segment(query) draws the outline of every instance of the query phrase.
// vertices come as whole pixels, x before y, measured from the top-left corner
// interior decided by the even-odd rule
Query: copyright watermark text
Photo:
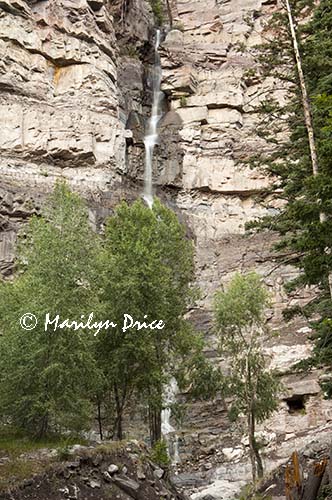
[[[165,326],[164,320],[155,320],[151,321],[147,319],[147,315],[144,315],[143,321],[135,320],[130,314],[124,314],[121,324],[116,323],[110,320],[98,321],[94,320],[94,314],[92,311],[87,318],[84,314],[80,316],[80,320],[61,319],[59,314],[52,316],[47,312],[44,319],[43,318],[44,331],[47,332],[65,329],[71,329],[75,331],[80,330],[90,330],[96,337],[101,330],[108,330],[114,328],[120,327],[123,333],[131,329],[141,330],[143,329],[158,330],[162,330]],[[38,319],[33,313],[26,313],[21,316],[19,321],[21,328],[25,330],[33,330],[38,324]]]
[[[35,315],[31,313],[26,313],[22,315],[20,319],[20,324],[23,329],[27,330],[31,330],[35,328],[37,326],[38,322],[38,321]]]

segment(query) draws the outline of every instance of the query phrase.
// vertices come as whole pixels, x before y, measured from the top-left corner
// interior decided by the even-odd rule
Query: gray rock
[[[162,479],[165,473],[164,469],[158,468],[154,470],[154,476],[158,479]]]
[[[182,488],[188,488],[197,487],[202,485],[206,482],[204,480],[199,473],[195,474],[195,473],[184,472],[177,475],[172,476],[172,481],[177,487]]]
[[[112,478],[110,474],[106,471],[104,471],[103,474],[103,476],[106,482],[111,482]]]
[[[74,461],[73,461],[66,464],[66,467],[70,469],[75,469],[80,467],[80,461],[79,459]]]
[[[108,469],[108,473],[112,475],[118,472],[119,471],[119,467],[115,464],[110,464],[112,465],[109,465]]]
[[[120,2],[101,0],[54,0],[42,1],[1,0],[0,33],[0,84],[2,99],[0,103],[0,175],[1,179],[0,206],[0,270],[9,277],[12,270],[16,234],[22,222],[35,212],[58,177],[66,178],[70,185],[91,199],[101,220],[120,198],[136,198],[141,188],[143,157],[144,114],[149,114],[150,97],[140,53],[147,59],[154,19],[147,0],[132,0],[121,23],[116,21]],[[196,325],[200,323],[199,314],[204,317],[204,333],[211,325],[211,300],[217,287],[226,283],[239,267],[244,271],[253,268],[266,277],[274,303],[268,319],[272,329],[280,332],[279,340],[265,351],[275,368],[288,372],[293,363],[310,354],[311,344],[306,342],[306,325],[294,323],[287,325],[281,319],[281,311],[288,303],[282,285],[297,274],[290,264],[275,268],[271,247],[276,238],[269,233],[243,238],[245,222],[264,215],[267,209],[275,213],[279,205],[271,202],[260,204],[254,196],[269,184],[264,175],[246,167],[246,160],[258,151],[264,153],[264,145],[255,134],[257,118],[250,107],[264,95],[284,99],[285,95],[276,82],[263,82],[244,75],[253,64],[252,48],[261,42],[261,29],[275,0],[191,0],[170,2],[174,17],[173,30],[169,31],[161,48],[163,88],[167,95],[161,129],[159,151],[154,160],[155,185],[173,190],[174,209],[185,219],[196,246],[197,283],[204,292],[199,309],[190,313]],[[267,424],[280,438],[277,449],[280,459],[288,458],[300,429],[304,445],[310,429],[314,432],[331,420],[331,402],[323,401],[315,372],[311,380],[296,374],[286,385],[291,394],[311,395],[306,404],[306,414],[290,418],[286,407],[279,406],[280,414]],[[202,427],[215,443],[222,437],[231,449],[235,447],[227,418],[207,404],[201,404],[200,411],[189,411],[188,427],[201,435]],[[185,433],[180,455],[190,456],[193,449],[199,457],[211,443],[210,439],[188,444]],[[306,289],[292,298],[293,305],[309,303],[311,291]],[[254,9],[259,13],[252,30],[245,19]],[[202,480],[192,473],[182,480],[194,485]],[[126,47],[134,49],[135,57],[121,54]],[[85,448],[77,444],[70,449],[75,452]],[[312,447],[306,453],[314,458],[316,451]],[[204,462],[193,465],[192,469],[204,467]],[[135,188],[130,188],[123,178],[129,179]],[[216,359],[216,351],[211,350],[208,355]],[[241,53],[234,49],[238,44],[242,45]],[[262,3],[270,6],[261,10]]]
[[[137,471],[137,478],[140,480],[145,480],[146,478],[146,476],[141,468],[138,468]]]
[[[88,484],[91,488],[96,489],[102,488],[101,487],[101,483],[98,481],[94,480],[90,480]]]
[[[113,478],[113,482],[122,490],[134,498],[137,498],[137,493],[140,487],[139,483],[138,483],[132,479],[129,478],[124,476],[116,476]]]

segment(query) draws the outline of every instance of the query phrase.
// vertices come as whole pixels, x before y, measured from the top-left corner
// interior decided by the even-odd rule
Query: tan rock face
[[[272,367],[282,371],[284,386],[280,408],[273,418],[259,428],[262,433],[266,466],[269,470],[284,460],[295,447],[301,448],[314,440],[315,431],[325,439],[331,420],[331,403],[323,400],[317,372],[311,376],[295,375],[291,377],[287,374],[297,362],[310,356],[312,346],[307,337],[310,331],[299,318],[286,324],[282,316],[284,307],[310,301],[311,292],[306,289],[288,298],[283,287],[284,283],[295,276],[295,270],[289,264],[278,265],[272,248],[277,236],[264,233],[257,235],[245,234],[244,223],[268,213],[275,213],[275,206],[266,199],[263,206],[255,196],[270,183],[261,172],[250,169],[246,162],[251,155],[265,146],[254,133],[258,117],[250,112],[267,92],[284,101],[288,92],[271,80],[259,82],[250,80],[247,75],[254,62],[250,53],[252,48],[261,41],[260,35],[263,23],[272,10],[277,7],[276,1],[247,0],[211,1],[189,0],[172,0],[173,29],[167,35],[161,49],[163,72],[162,87],[170,102],[170,109],[161,124],[160,153],[156,183],[176,186],[179,190],[176,200],[177,206],[185,213],[195,237],[198,281],[203,293],[201,302],[192,317],[204,332],[210,329],[212,295],[221,284],[226,286],[235,272],[254,269],[263,276],[274,301],[268,315],[268,325],[279,335],[264,347]],[[222,479],[220,484],[193,498],[203,498],[204,494],[212,494],[212,498],[227,498],[225,480],[235,481],[251,479],[247,443],[241,443],[240,435],[230,434],[225,411],[220,401],[213,406],[198,403],[190,407],[188,418],[188,430],[182,434],[184,459],[197,452],[200,474],[206,475],[205,462],[224,463],[215,477]],[[173,162],[174,149],[167,149],[167,130],[172,127],[178,137],[176,155],[183,160],[177,168],[164,168],[163,164]],[[205,456],[204,449],[212,445],[216,448],[214,454]],[[293,397],[296,405],[304,404],[303,410],[293,410]],[[229,497],[235,496],[231,486]],[[214,356],[212,347],[208,354]]]
[[[3,64],[0,69],[1,105],[1,124],[5,133],[1,135],[0,146],[1,158],[8,156],[14,160],[27,157],[38,159],[38,163],[52,164],[65,160],[67,165],[77,166],[85,162],[98,167],[124,165],[125,144],[123,137],[123,126],[118,118],[116,46],[112,17],[103,4],[96,5],[98,16],[94,14],[86,1],[74,2],[48,2],[35,2],[30,8],[29,2],[21,2],[22,8],[17,13],[2,11],[0,19],[0,47]],[[104,11],[104,23],[99,22]]]
[[[150,7],[142,0],[133,0],[130,11],[121,13],[120,1],[109,2],[105,0],[17,1],[7,0],[0,3],[0,188],[5,193],[30,201],[32,207],[42,195],[50,190],[56,178],[65,178],[74,187],[90,197],[100,199],[100,193],[104,193],[120,185],[127,170],[126,155],[126,142],[132,138],[132,132],[125,129],[131,110],[142,116],[143,64],[136,56],[136,52],[147,43],[153,21]],[[0,211],[4,220],[0,241],[1,250],[0,267],[6,272],[10,269],[13,256],[13,244],[19,222],[11,203],[7,207],[2,199]],[[31,213],[31,209],[22,213],[22,220]],[[123,54],[123,44],[132,49]],[[119,41],[119,25],[124,42]]]

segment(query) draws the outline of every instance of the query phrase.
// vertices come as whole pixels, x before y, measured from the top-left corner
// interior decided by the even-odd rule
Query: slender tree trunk
[[[157,442],[161,440],[161,410],[159,409],[154,408],[150,406],[149,409],[149,420],[150,436],[151,446],[152,446]]]
[[[255,447],[254,440],[255,442],[254,432],[255,434],[253,417],[251,409],[252,408],[248,409],[247,421],[248,427],[249,447],[249,451],[252,470],[252,476],[253,482],[255,485],[256,481],[256,464]]]
[[[256,428],[256,426],[255,415],[251,407],[251,431],[250,429],[252,442],[253,452],[255,457],[256,467],[257,476],[260,478],[263,477],[263,463],[261,457],[259,453],[259,450],[255,436]]]
[[[120,414],[118,415],[117,426],[117,430],[116,432],[117,438],[120,442],[123,438],[123,430],[122,421],[123,419],[122,414]]]
[[[315,140],[312,116],[310,102],[306,86],[302,65],[301,56],[298,43],[297,36],[290,3],[290,0],[285,0],[292,40],[293,47],[300,86],[302,98],[302,102],[305,124],[307,131],[313,175],[317,176],[319,172],[318,158]],[[332,272],[328,272],[328,282],[330,297],[332,300]],[[319,218],[321,223],[326,222],[326,214],[320,211]],[[326,248],[325,252],[328,256],[331,252],[331,248]]]
[[[310,152],[312,167],[313,174],[317,175],[319,170],[318,165],[318,160],[316,147],[315,143],[314,132],[309,99],[308,95],[302,67],[302,62],[298,44],[296,32],[291,8],[290,2],[289,0],[285,0],[289,22],[293,46],[294,53],[296,61],[297,71],[299,79],[302,97],[302,101],[305,123],[308,135]]]
[[[170,1],[168,0],[166,0],[168,14],[170,26],[172,29],[173,24],[173,20],[172,11],[170,4]]]
[[[262,478],[263,476],[263,465],[259,450],[255,436],[255,419],[254,414],[252,414],[253,432],[253,445],[256,463],[257,472],[258,478]]]
[[[117,411],[116,419],[115,419],[113,427],[113,438],[115,437],[116,439],[121,441],[123,438],[123,427],[122,423],[123,417],[121,411]]]
[[[97,404],[97,418],[99,431],[100,439],[103,440],[103,427],[102,423],[101,408],[101,403],[98,397]]]
[[[47,412],[46,414],[42,416],[40,423],[39,429],[36,435],[37,439],[41,439],[45,437],[47,434],[49,426],[49,415]]]
[[[259,456],[259,462],[258,463],[256,458],[258,453],[257,446],[255,440],[255,420],[253,408],[252,380],[251,373],[251,368],[249,359],[250,353],[251,348],[249,348],[246,359],[246,393],[247,415],[247,421],[249,444],[249,452],[252,470],[252,476],[254,487],[255,485],[257,476],[257,472],[260,472],[259,468],[259,464],[261,465],[261,461]]]
[[[119,441],[123,439],[123,419],[124,399],[124,395],[121,400],[120,398],[119,391],[117,385],[116,386],[115,384],[114,389],[116,408],[116,418],[114,428],[114,433]]]

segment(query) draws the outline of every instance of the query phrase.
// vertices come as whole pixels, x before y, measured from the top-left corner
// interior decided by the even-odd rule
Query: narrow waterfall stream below
[[[160,87],[161,87],[162,71],[160,59],[159,50],[161,39],[161,32],[159,28],[156,31],[154,47],[154,66],[152,72],[152,104],[151,115],[148,123],[147,132],[144,138],[145,152],[144,190],[143,197],[150,208],[152,208],[153,202],[153,157],[154,149],[158,141],[158,123],[162,116],[161,107],[162,93]],[[178,444],[178,437],[173,426],[170,424],[171,412],[171,406],[176,400],[176,396],[178,389],[176,380],[172,379],[169,384],[165,389],[164,396],[165,407],[161,414],[162,428],[162,434],[166,441],[168,446],[168,452],[173,464],[180,463]]]
[[[171,425],[170,421],[172,410],[170,406],[176,402],[176,397],[178,390],[177,382],[173,377],[165,389],[164,394],[164,399],[165,407],[162,411],[161,416],[161,428],[162,434],[166,441],[167,442],[169,455],[173,465],[180,462],[179,449],[179,439],[176,433],[176,429]]]
[[[159,51],[161,36],[161,32],[158,28],[156,32],[154,48],[154,66],[152,72],[152,93],[153,93],[151,114],[148,125],[145,137],[144,136],[145,154],[144,188],[143,197],[148,205],[148,206],[152,207],[153,201],[153,166],[152,168],[154,148],[158,141],[158,123],[161,117],[160,105],[162,97],[162,93],[160,89],[162,74]]]

